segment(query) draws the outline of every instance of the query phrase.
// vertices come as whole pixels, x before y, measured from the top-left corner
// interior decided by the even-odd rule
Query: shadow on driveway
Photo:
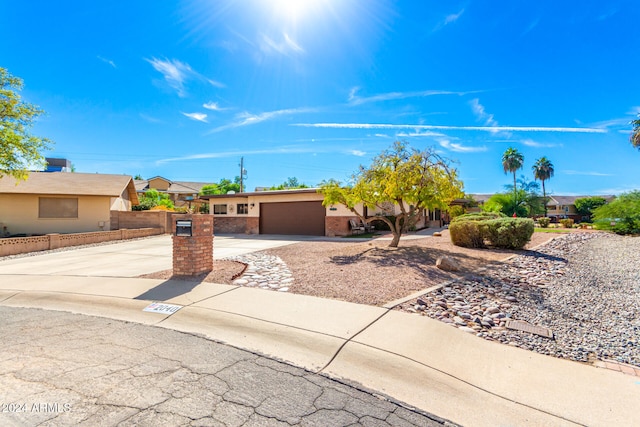
[[[153,288],[134,298],[134,299],[140,300],[165,301],[190,292],[203,281],[199,280],[188,280],[177,278],[171,278]]]

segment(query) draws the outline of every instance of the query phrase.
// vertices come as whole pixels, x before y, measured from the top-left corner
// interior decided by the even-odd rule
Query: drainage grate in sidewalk
[[[526,332],[532,333],[544,337],[549,338],[553,338],[553,333],[551,329],[539,326],[533,325],[527,322],[520,320],[507,320],[506,324],[506,328]]]

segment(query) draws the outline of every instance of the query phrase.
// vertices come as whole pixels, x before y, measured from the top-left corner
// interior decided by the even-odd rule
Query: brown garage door
[[[260,203],[260,234],[309,235],[325,235],[325,209],[322,205],[322,201],[311,201],[307,202],[294,202]]]

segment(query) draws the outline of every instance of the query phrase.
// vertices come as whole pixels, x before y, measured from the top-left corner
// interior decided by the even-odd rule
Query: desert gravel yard
[[[283,260],[293,274],[295,281],[289,288],[289,292],[335,299],[357,303],[380,306],[449,280],[462,277],[490,264],[495,263],[521,251],[490,249],[470,249],[454,246],[451,242],[448,230],[444,230],[441,237],[429,237],[401,240],[398,248],[388,248],[389,241],[380,239],[361,241],[354,239],[327,242],[319,241],[299,243],[268,250],[267,254],[277,256]],[[435,266],[437,258],[446,254],[453,258],[461,265],[461,271],[454,273],[444,272]],[[535,233],[527,248],[534,247],[557,236],[549,233]]]
[[[482,338],[556,357],[591,363],[600,360],[612,360],[640,367],[640,238],[616,236],[608,233],[574,230],[569,233],[535,233],[525,250],[470,249],[454,246],[446,229],[440,237],[425,237],[400,240],[400,248],[388,248],[389,240],[379,239],[368,240],[352,239],[301,242],[214,263],[214,270],[204,281],[238,284],[246,263],[277,259],[276,280],[287,283],[270,287],[275,290],[378,306],[433,288],[430,292],[396,305],[395,309],[414,315],[431,317]],[[441,271],[434,265],[440,256],[452,257],[462,267],[456,273]],[[259,286],[251,279],[242,281],[247,286]],[[172,275],[169,270],[160,273],[166,277]],[[254,266],[245,271],[251,276],[250,270],[261,268]]]
[[[398,249],[387,248],[388,241],[351,242],[309,242],[270,250],[268,254],[280,256],[292,272],[296,282],[288,288],[291,292],[375,305],[381,305],[442,283],[440,288],[398,305],[395,309],[416,315],[429,316],[486,339],[552,356],[590,363],[600,360],[611,360],[640,367],[640,238],[619,236],[600,232],[575,231],[565,234],[535,233],[525,251],[510,251],[489,249],[468,249],[452,246],[446,230],[443,236],[401,241]],[[461,264],[462,270],[454,275],[435,268],[436,259],[443,255],[451,256]],[[517,324],[525,327],[525,331],[510,328]]]

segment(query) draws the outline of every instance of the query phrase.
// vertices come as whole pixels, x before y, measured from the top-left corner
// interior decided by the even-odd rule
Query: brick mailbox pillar
[[[213,215],[203,214],[183,214],[177,215],[173,214],[172,219],[173,261],[173,276],[194,276],[212,271],[213,267]]]

